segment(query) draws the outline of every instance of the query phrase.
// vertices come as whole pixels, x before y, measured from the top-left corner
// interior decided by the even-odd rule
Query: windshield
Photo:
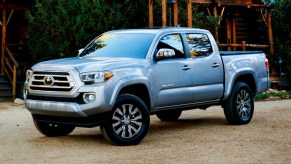
[[[106,33],[97,38],[87,46],[85,50],[82,52],[80,56],[93,57],[110,57],[131,58],[145,58],[146,55],[150,45],[155,35],[153,34],[130,33],[129,33]]]

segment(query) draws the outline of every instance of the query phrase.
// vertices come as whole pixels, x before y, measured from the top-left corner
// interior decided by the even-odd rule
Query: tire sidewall
[[[253,95],[251,90],[248,86],[247,84],[240,82],[236,84],[233,91],[231,95],[231,108],[232,108],[235,115],[235,117],[238,121],[238,124],[246,124],[250,122],[252,118],[254,110],[254,104]],[[236,100],[238,95],[242,90],[246,90],[249,95],[251,100],[250,105],[251,103],[251,109],[250,113],[246,119],[242,119],[239,115],[239,113],[237,109],[235,108],[237,108],[236,104]]]
[[[39,132],[46,136],[50,137],[65,136],[71,133],[75,128],[74,126],[63,125],[55,124],[53,124],[58,126],[56,127],[50,126],[49,123],[38,121],[37,117],[33,116],[33,121],[35,126]]]
[[[102,125],[102,129],[103,127],[106,134],[105,134],[108,138],[113,144],[126,146],[127,145],[135,145],[139,143],[145,136],[146,135],[149,128],[149,124],[150,120],[149,119],[149,115],[147,107],[143,101],[139,98],[133,95],[127,94],[123,94],[118,97],[116,102],[113,108],[112,108],[110,120],[109,120],[104,124]],[[139,110],[142,116],[142,121],[143,123],[141,128],[139,132],[131,138],[123,138],[116,134],[112,126],[113,120],[112,122],[112,117],[114,113],[117,108],[125,104],[131,104],[137,107],[138,107]]]

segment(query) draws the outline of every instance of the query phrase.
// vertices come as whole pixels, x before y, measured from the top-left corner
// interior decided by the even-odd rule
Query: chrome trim
[[[51,92],[70,93],[75,89],[76,85],[74,84],[74,80],[72,75],[68,72],[52,71],[47,71],[49,72],[43,71],[34,71],[32,75],[30,80],[29,81],[29,90],[32,91]],[[53,80],[51,84],[47,84],[47,81],[46,81],[48,77]]]
[[[45,101],[39,100],[35,100],[27,99],[26,102],[26,108],[32,111],[35,110],[42,111],[59,112],[72,113],[76,113],[81,116],[85,117],[88,115],[83,112],[82,111],[79,105],[80,104],[75,103],[61,102]]]

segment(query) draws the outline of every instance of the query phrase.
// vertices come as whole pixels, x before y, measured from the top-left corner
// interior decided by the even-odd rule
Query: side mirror
[[[84,48],[82,48],[78,50],[78,55],[80,55],[84,50]]]
[[[175,51],[172,49],[165,48],[161,48],[154,56],[154,60],[158,61],[156,60],[158,60],[170,58],[174,56],[175,56]]]

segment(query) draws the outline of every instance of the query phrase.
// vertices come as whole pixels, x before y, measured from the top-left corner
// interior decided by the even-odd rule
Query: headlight
[[[27,70],[26,73],[26,81],[29,81],[29,78],[30,80],[33,74],[33,71],[31,70]]]
[[[83,82],[97,82],[95,83],[99,82],[103,82],[109,79],[113,76],[113,73],[109,71],[104,71],[100,72],[94,72],[82,73],[81,72],[80,77]]]

